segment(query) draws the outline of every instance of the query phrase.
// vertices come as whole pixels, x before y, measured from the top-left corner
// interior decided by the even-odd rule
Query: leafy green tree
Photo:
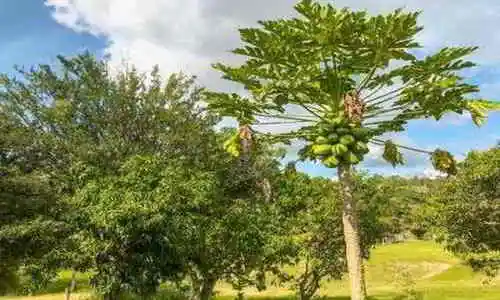
[[[40,186],[50,191],[50,203],[46,201],[42,207],[46,212],[54,211],[46,223],[38,218],[20,218],[18,223],[2,227],[2,238],[11,241],[17,239],[19,243],[3,243],[6,252],[18,254],[23,253],[20,249],[30,249],[31,235],[41,237],[36,250],[42,250],[45,243],[49,248],[43,256],[27,253],[25,257],[37,262],[35,272],[43,274],[55,274],[54,270],[64,267],[86,270],[96,265],[97,261],[82,245],[80,207],[72,199],[78,191],[99,178],[117,175],[132,155],[160,155],[166,159],[180,159],[187,169],[194,165],[210,167],[201,154],[211,150],[206,147],[208,139],[213,137],[211,128],[219,119],[199,108],[200,88],[195,86],[192,79],[179,75],[173,75],[165,81],[159,76],[157,68],[149,75],[139,73],[132,69],[116,74],[111,74],[105,61],[99,61],[89,54],[83,54],[72,58],[59,57],[59,65],[55,67],[43,65],[26,70],[19,70],[17,76],[0,75],[2,88],[0,110],[2,114],[2,123],[12,134],[2,141],[2,158],[29,174],[29,178],[19,178],[21,183],[30,184],[30,178],[39,179],[41,184],[32,184],[25,187],[35,191]],[[19,192],[18,203],[34,199],[20,188],[15,188]],[[14,188],[12,176],[2,177],[7,187]],[[14,201],[5,198],[9,205],[14,210]],[[33,201],[28,205],[35,210],[37,204]],[[26,214],[34,214],[31,210],[26,210]],[[37,198],[42,198],[42,193],[37,193]],[[15,219],[11,215],[6,221]],[[15,148],[12,141],[19,143]],[[57,233],[57,238],[49,239]]]
[[[439,149],[429,152],[396,144],[384,137],[386,133],[403,131],[409,120],[421,118],[433,118],[438,120],[446,113],[452,112],[460,114],[470,111],[477,125],[483,122],[486,110],[499,104],[480,99],[473,100],[472,96],[478,91],[478,87],[465,82],[459,72],[475,65],[463,58],[474,51],[476,47],[447,47],[434,54],[419,58],[413,52],[421,46],[415,41],[415,37],[423,28],[417,25],[418,13],[408,13],[398,10],[386,15],[372,16],[365,12],[355,12],[348,9],[337,9],[331,5],[323,5],[311,0],[302,0],[294,7],[300,17],[259,22],[262,27],[239,29],[244,46],[233,51],[237,55],[246,56],[246,60],[242,65],[234,67],[216,63],[215,68],[222,72],[224,78],[244,85],[251,95],[248,99],[238,96],[213,98],[212,102],[231,109],[238,108],[234,103],[245,103],[244,109],[249,108],[254,116],[278,119],[299,124],[301,129],[291,133],[276,135],[285,139],[297,138],[306,141],[306,146],[301,152],[304,159],[320,160],[326,167],[337,168],[344,201],[343,222],[348,267],[351,284],[352,300],[366,299],[361,253],[358,210],[356,200],[353,196],[353,167],[361,161],[369,150],[367,142],[385,146],[383,157],[395,166],[404,163],[404,158],[399,150],[403,148],[422,152],[429,155],[436,169],[450,173],[456,173],[455,161],[449,152]],[[294,115],[290,111],[300,111]]]
[[[28,131],[10,122],[3,112],[0,112],[0,172],[0,275],[0,293],[30,292],[49,278],[44,272],[39,271],[41,265],[52,263],[53,251],[53,245],[60,244],[60,240],[66,238],[69,227],[58,219],[61,213],[61,208],[57,203],[53,188],[45,175],[36,170],[38,153],[37,147]],[[23,266],[24,274],[27,278],[28,285],[23,287],[23,280],[18,276],[21,265]]]
[[[332,182],[321,178],[312,178],[302,173],[298,172],[291,166],[281,175],[276,188],[279,221],[281,225],[281,229],[276,239],[281,241],[280,253],[283,264],[294,265],[296,271],[291,274],[285,273],[278,277],[284,283],[291,283],[291,288],[296,292],[298,299],[311,299],[318,291],[321,281],[328,278],[340,279],[345,271],[345,249],[342,236],[341,225],[338,202],[331,199],[338,199],[338,190]]]
[[[78,247],[90,257],[95,257],[95,261],[87,271],[93,272],[93,285],[108,299],[118,299],[124,290],[146,296],[155,292],[162,280],[174,278],[183,271],[184,260],[174,240],[175,236],[180,233],[173,228],[179,225],[174,223],[167,207],[175,198],[188,195],[178,195],[171,184],[179,178],[170,176],[179,169],[166,168],[152,157],[146,156],[135,156],[126,161],[117,175],[113,176],[97,177],[90,181],[67,201],[75,208],[74,222],[80,225],[75,235],[78,239]],[[169,177],[158,177],[160,173]],[[165,182],[167,178],[173,181]]]
[[[397,235],[404,235],[410,233],[419,238],[422,238],[428,230],[425,220],[426,215],[425,208],[430,205],[428,198],[437,187],[431,179],[407,178],[396,176],[386,177],[378,175],[364,178],[361,197],[365,199],[359,199],[368,211],[372,211],[377,214],[379,221],[383,225],[382,232],[385,240],[391,240]]]
[[[225,279],[231,282],[253,270],[261,258],[264,247],[268,242],[271,214],[262,203],[239,197],[241,191],[234,191],[240,181],[234,177],[232,168],[237,168],[232,158],[221,148],[217,151],[207,151],[204,156],[206,165],[192,166],[188,168],[182,160],[169,160],[161,156],[141,156],[130,158],[118,175],[105,178],[97,178],[82,189],[70,201],[76,206],[83,239],[80,244],[88,252],[98,257],[95,280],[98,285],[111,298],[115,298],[123,289],[144,295],[154,292],[162,280],[176,280],[172,275],[187,275],[192,284],[192,299],[208,299],[212,296],[216,282]],[[214,139],[207,147],[220,147],[220,140]]]
[[[492,276],[500,267],[500,147],[496,147],[486,151],[471,151],[464,161],[459,164],[457,176],[444,182],[436,199],[438,209],[435,217],[442,230],[441,238],[449,250],[465,257],[474,268],[486,270]]]

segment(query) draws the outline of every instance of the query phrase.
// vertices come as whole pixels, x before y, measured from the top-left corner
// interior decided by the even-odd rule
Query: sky
[[[198,76],[199,83],[213,89],[239,92],[241,88],[224,81],[209,67],[214,62],[238,63],[237,59],[228,51],[240,45],[237,28],[256,25],[257,20],[294,16],[292,8],[296,0],[47,0],[0,1],[0,72],[12,72],[14,65],[25,66],[41,63],[54,63],[57,54],[72,55],[88,50],[98,56],[109,55],[111,65],[120,66],[125,62],[135,65],[139,70],[148,71],[154,65],[158,64],[164,74],[181,71]],[[469,72],[471,82],[479,84],[482,98],[500,100],[500,33],[497,29],[500,16],[500,0],[337,0],[332,3],[339,7],[348,6],[353,9],[365,9],[372,13],[384,13],[400,7],[410,10],[422,10],[420,21],[425,30],[417,37],[424,46],[424,53],[430,53],[444,46],[478,45],[480,49],[470,58],[480,65]],[[392,136],[395,141],[409,145],[431,150],[438,147],[448,149],[460,159],[471,149],[486,149],[495,145],[500,139],[500,113],[492,113],[486,125],[481,128],[475,127],[468,116],[449,115],[439,122],[418,120],[409,124],[407,132]],[[427,156],[404,152],[407,166],[393,168],[381,159],[381,149],[374,147],[360,168],[372,173],[426,176],[436,176]],[[299,169],[317,176],[331,176],[336,172],[313,163],[300,163]],[[287,159],[294,159],[293,147]]]

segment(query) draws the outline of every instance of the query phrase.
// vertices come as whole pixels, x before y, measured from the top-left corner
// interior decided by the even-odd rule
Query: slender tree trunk
[[[68,286],[65,291],[65,300],[70,300],[71,294],[75,289],[76,287],[76,272],[74,269],[72,272],[72,275],[70,283],[69,282]]]
[[[362,285],[363,295],[366,299],[367,298],[368,292],[367,293],[366,276],[366,267],[364,263],[363,262],[363,257],[361,257],[361,261],[362,275]]]
[[[194,289],[194,293],[191,298],[193,300],[208,300],[212,298],[213,293],[216,281],[215,279],[211,278],[204,278],[196,285]]]
[[[351,285],[351,300],[366,300],[365,289],[365,284],[363,266],[360,243],[359,220],[355,199],[353,197],[353,189],[352,170],[351,166],[345,165],[338,166],[338,173],[343,201],[343,218],[344,236],[346,247],[346,254],[349,277]]]
[[[204,280],[204,282],[203,282],[200,294],[200,300],[208,300],[212,298],[213,292],[215,286],[216,280],[211,278]]]

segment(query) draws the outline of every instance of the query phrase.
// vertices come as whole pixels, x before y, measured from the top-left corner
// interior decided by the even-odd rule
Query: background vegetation
[[[289,36],[300,21],[281,21],[264,23],[266,30],[242,30],[242,39],[256,47],[237,50],[238,54],[261,56],[236,69],[218,65],[228,78],[243,83],[250,92],[251,98],[206,91],[193,79],[176,73],[162,79],[157,68],[143,75],[132,68],[111,74],[106,61],[99,61],[87,53],[72,57],[60,57],[58,66],[42,65],[0,77],[0,291],[8,299],[22,295],[37,295],[41,299],[68,297],[97,297],[107,299],[149,298],[178,299],[242,298],[247,296],[312,298],[318,296],[361,299],[368,293],[379,299],[499,299],[500,291],[497,274],[500,267],[500,145],[485,151],[473,151],[460,163],[442,149],[428,154],[436,167],[450,176],[435,179],[373,176],[357,171],[354,167],[369,150],[367,141],[385,145],[384,158],[394,165],[405,162],[398,149],[405,146],[377,138],[388,132],[404,130],[404,124],[417,115],[438,118],[445,113],[470,111],[478,124],[483,121],[485,110],[494,108],[494,103],[464,97],[476,87],[462,83],[455,71],[471,66],[461,58],[474,49],[450,48],[420,62],[405,51],[416,46],[409,41],[421,28],[415,27],[417,14],[394,13],[383,18],[343,11],[346,29],[374,21],[375,27],[361,27],[372,40],[377,36],[370,28],[393,28],[388,38],[405,40],[398,51],[374,45],[374,53],[386,54],[355,64],[346,53],[340,69],[333,73],[317,67],[324,61],[308,61],[320,52],[298,58],[303,45],[295,45],[286,67],[268,57],[274,48],[311,35],[311,28],[302,28],[304,36]],[[348,97],[355,87],[375,89],[392,85],[398,76],[411,85],[400,89],[402,102],[392,103],[390,110],[403,114],[374,126],[354,121]],[[309,143],[301,152],[303,159],[317,159],[328,166],[341,168],[340,181],[312,177],[297,171],[293,162],[283,167],[281,161],[286,151],[278,146],[298,139]],[[278,119],[294,119],[285,105],[299,105],[311,114],[301,121],[313,124],[290,134],[259,134],[254,128],[260,117],[274,110]],[[310,20],[340,18],[333,8],[302,0],[296,9]],[[320,80],[342,82],[341,86],[305,86],[304,78],[292,77],[290,64],[310,75],[319,70]],[[325,108],[342,138],[323,152],[333,133],[325,131],[325,117],[319,108]],[[393,57],[409,61],[411,65],[375,76]],[[236,117],[238,129],[216,127],[224,116]],[[284,69],[270,77],[258,70],[264,63]],[[376,105],[358,117],[385,113],[385,109]],[[283,40],[266,41],[267,32],[282,33]],[[369,76],[358,82],[351,80],[360,74]],[[267,87],[255,82],[267,76]],[[367,56],[348,47],[353,56]],[[429,83],[428,78],[441,77],[442,81]],[[275,93],[272,102],[261,97]],[[338,92],[332,103],[323,101]]]

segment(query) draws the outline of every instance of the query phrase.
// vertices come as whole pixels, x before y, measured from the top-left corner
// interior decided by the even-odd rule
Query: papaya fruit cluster
[[[359,163],[363,160],[365,154],[369,153],[369,149],[367,144],[371,137],[371,133],[369,129],[359,127],[359,125],[353,123],[349,123],[344,117],[335,117],[327,122],[323,121],[317,126],[313,132],[305,138],[311,143],[305,149],[304,153],[308,158],[321,161],[327,168],[334,168],[341,164],[355,165]]]
[[[224,150],[228,152],[230,154],[235,157],[237,157],[240,155],[241,149],[240,137],[238,133],[232,135],[229,139],[224,142],[223,146]]]

